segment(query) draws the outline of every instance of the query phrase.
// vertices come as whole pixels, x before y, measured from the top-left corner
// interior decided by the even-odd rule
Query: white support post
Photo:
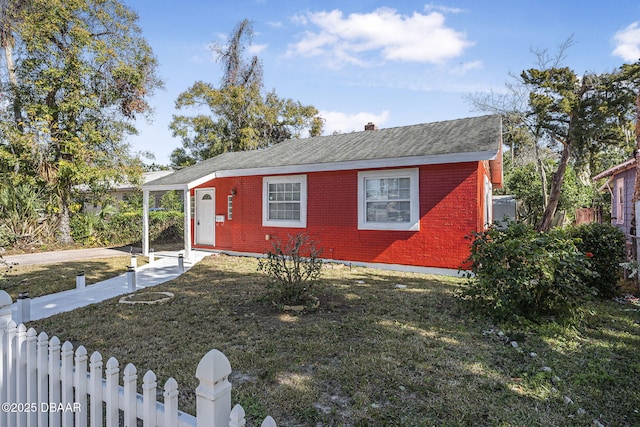
[[[78,271],[76,277],[76,289],[83,289],[87,286],[86,285],[85,271],[84,270]]]
[[[148,256],[149,250],[149,190],[143,190],[143,219],[142,242],[142,252],[144,256]]]
[[[131,292],[135,292],[137,287],[136,280],[136,272],[135,267],[129,265],[127,273],[128,290]]]
[[[229,425],[231,408],[231,384],[228,380],[228,377],[231,372],[231,367],[229,361],[223,353],[217,350],[213,349],[204,356],[199,363],[196,370],[196,376],[199,380],[199,384],[196,389],[196,409],[197,427],[216,426],[220,426]]]
[[[184,220],[184,245],[185,255],[187,262],[191,262],[191,203],[190,190],[186,185],[183,191]]]
[[[22,292],[24,293],[19,293],[17,301],[16,323],[19,324],[25,323],[31,320],[30,317],[30,298],[28,292]]]
[[[0,332],[3,331],[5,330],[7,325],[12,319],[12,305],[13,301],[9,294],[5,290],[0,290]],[[2,334],[0,333],[0,337]]]

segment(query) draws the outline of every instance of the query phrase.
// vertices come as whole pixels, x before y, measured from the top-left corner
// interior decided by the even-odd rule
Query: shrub
[[[311,306],[317,301],[312,294],[313,285],[321,273],[322,261],[318,258],[321,252],[315,241],[305,234],[298,234],[294,236],[288,235],[288,241],[284,244],[275,237],[272,243],[273,250],[268,253],[266,258],[259,260],[258,271],[264,271],[271,279],[269,286],[273,300],[276,304],[301,305]]]
[[[173,190],[167,192],[160,198],[160,208],[170,211],[182,211],[183,209],[181,194],[180,192]]]
[[[599,275],[586,278],[587,284],[597,290],[600,296],[604,298],[609,298],[616,295],[619,290],[620,270],[620,264],[626,261],[625,248],[625,237],[621,230],[610,224],[589,223],[573,227],[569,230],[569,234],[576,239],[576,246],[582,252],[588,255],[593,269]]]
[[[142,211],[130,211],[116,213],[112,215],[78,214],[72,217],[72,232],[75,241],[86,245],[101,245],[112,244],[131,245],[141,242],[142,224]],[[184,225],[184,213],[175,211],[157,211],[149,213],[149,235],[150,241],[169,243],[182,240]]]
[[[495,319],[499,321],[523,319],[537,321],[550,317],[566,320],[570,320],[579,314],[582,301],[590,295],[590,290],[584,283],[584,279],[592,275],[589,261],[585,254],[576,247],[573,240],[562,229],[555,229],[544,233],[536,232],[531,225],[510,223],[507,227],[501,229],[493,227],[483,232],[474,234],[469,261],[471,269],[466,275],[468,280],[461,296],[470,301],[478,308],[485,310]]]

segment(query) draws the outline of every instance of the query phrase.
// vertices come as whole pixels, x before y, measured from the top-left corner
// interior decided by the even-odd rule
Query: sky
[[[462,118],[486,114],[475,109],[469,98],[484,93],[501,93],[523,70],[538,67],[539,52],[545,52],[551,57],[556,56],[561,45],[571,38],[562,63],[578,73],[613,71],[622,65],[640,60],[640,2],[636,0],[521,0],[469,0],[430,2],[407,0],[398,1],[360,0],[341,1],[327,0],[122,0],[125,4],[139,15],[139,26],[158,60],[157,74],[164,81],[164,89],[158,90],[149,100],[154,111],[151,122],[140,119],[135,123],[140,134],[128,138],[134,153],[150,152],[156,157],[144,162],[169,165],[171,151],[181,146],[181,140],[173,137],[168,127],[174,114],[190,114],[191,110],[175,110],[175,99],[198,80],[219,85],[223,71],[211,48],[212,44],[224,44],[236,25],[245,18],[252,21],[254,36],[247,53],[262,60],[265,90],[274,90],[281,97],[316,107],[325,121],[324,133],[362,131],[366,123],[373,122],[379,129]]]

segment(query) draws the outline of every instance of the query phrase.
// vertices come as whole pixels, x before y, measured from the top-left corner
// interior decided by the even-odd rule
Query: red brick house
[[[170,190],[185,190],[185,251],[187,257],[192,248],[255,255],[264,254],[272,248],[270,240],[304,232],[320,242],[324,259],[389,268],[446,273],[456,272],[468,255],[470,241],[464,237],[481,229],[492,220],[492,189],[502,187],[501,116],[493,115],[386,129],[376,129],[370,124],[365,131],[303,139],[292,139],[262,150],[226,153],[143,185],[145,200],[149,191]],[[148,253],[147,213],[143,237],[143,252]]]

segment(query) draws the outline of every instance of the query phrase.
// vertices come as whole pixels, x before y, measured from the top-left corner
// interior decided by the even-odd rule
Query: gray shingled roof
[[[488,160],[497,155],[501,141],[501,116],[492,115],[431,123],[302,139],[290,139],[265,149],[252,151],[225,153],[146,184],[142,187],[150,187],[188,185],[213,175],[222,173],[243,175],[286,172],[292,168],[303,168],[311,165],[325,170],[340,169],[355,162],[362,162],[364,167],[376,167],[371,164],[389,159],[403,160],[415,159],[422,162],[417,164],[438,163],[456,161],[454,157],[459,156],[461,161]]]

